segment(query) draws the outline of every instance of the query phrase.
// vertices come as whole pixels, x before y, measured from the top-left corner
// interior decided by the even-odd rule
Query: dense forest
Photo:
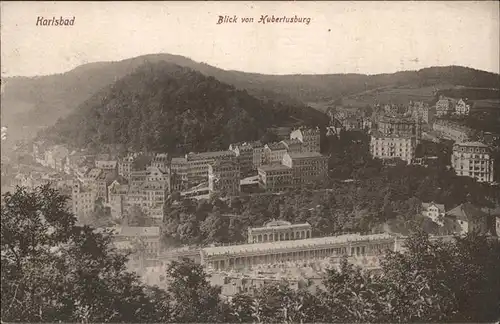
[[[307,125],[320,125],[324,120],[319,112],[308,116],[304,110],[272,101],[265,102],[250,96],[245,90],[238,90],[211,77],[207,77],[193,70],[164,62],[144,64],[132,73],[104,89],[83,103],[76,111],[66,118],[58,121],[54,126],[40,135],[46,139],[80,148],[93,148],[100,147],[104,144],[126,144],[129,149],[168,152],[174,152],[180,147],[186,150],[199,151],[227,149],[230,143],[260,139],[269,127],[297,123],[298,120]]]
[[[292,289],[286,281],[262,286],[252,295],[239,293],[231,301],[221,297],[221,287],[210,285],[208,276],[203,267],[188,260],[172,262],[165,271],[166,289],[145,285],[136,274],[126,270],[127,256],[114,248],[109,233],[97,233],[89,226],[77,226],[75,217],[64,209],[66,197],[47,187],[39,187],[32,191],[21,188],[2,196],[1,258],[1,322],[55,322],[108,323],[125,322],[148,323],[155,322],[191,323],[196,322],[279,323],[325,322],[332,323],[361,322],[494,322],[500,315],[500,258],[500,242],[474,233],[450,242],[432,241],[423,232],[412,235],[406,241],[407,253],[387,251],[382,261],[382,270],[380,274],[364,272],[343,260],[338,268],[327,269],[322,286],[314,293],[305,281],[297,289]]]

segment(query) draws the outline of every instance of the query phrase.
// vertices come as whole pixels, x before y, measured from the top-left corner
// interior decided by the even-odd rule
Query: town
[[[302,272],[299,263],[312,260],[319,265],[327,260],[340,265],[340,256],[348,255],[353,263],[369,269],[377,269],[378,257],[384,246],[397,251],[401,249],[402,234],[365,234],[353,233],[329,237],[313,237],[310,223],[294,224],[283,220],[269,223],[263,227],[248,227],[247,242],[228,242],[219,247],[201,246],[169,247],[162,239],[162,232],[165,224],[167,205],[174,203],[172,198],[201,200],[214,199],[226,200],[241,196],[264,195],[279,195],[289,190],[305,188],[327,190],[317,185],[331,176],[328,166],[330,156],[321,153],[321,139],[338,138],[344,132],[359,132],[369,136],[369,154],[389,166],[399,161],[405,164],[425,166],[436,162],[437,156],[417,156],[417,147],[430,143],[452,142],[452,151],[447,166],[459,176],[469,177],[492,186],[497,186],[494,153],[498,151],[498,134],[481,134],[457,122],[456,117],[468,116],[471,107],[462,99],[458,100],[441,96],[433,106],[423,102],[411,102],[405,107],[388,104],[375,106],[371,116],[354,109],[335,107],[328,111],[329,126],[322,132],[319,127],[278,128],[274,142],[263,143],[256,141],[231,144],[226,151],[189,153],[179,157],[160,152],[129,152],[121,155],[108,153],[89,154],[82,150],[69,149],[63,145],[47,146],[43,140],[34,142],[30,151],[32,162],[20,166],[10,185],[33,188],[47,183],[68,195],[68,209],[77,216],[79,222],[103,229],[112,229],[117,246],[124,250],[137,250],[137,241],[145,243],[140,257],[130,266],[149,283],[161,284],[160,277],[169,261],[188,256],[219,276],[211,276],[214,284],[223,283],[223,293],[229,296],[250,289],[264,280],[275,280],[281,271],[296,269],[289,279],[296,282],[308,278],[321,278],[321,274]],[[422,201],[421,214],[440,227],[447,221],[457,225],[446,235],[461,235],[476,229],[495,235],[500,231],[500,208],[486,209],[465,203],[446,210],[444,205],[433,201]],[[245,286],[240,279],[236,289],[234,281],[220,278],[238,278],[235,268],[243,277],[252,279],[252,287]],[[275,265],[284,262],[293,263],[274,269]],[[268,277],[260,275],[265,267]]]
[[[498,62],[498,3],[491,1],[358,2],[354,1],[225,3],[212,1],[119,3],[7,2],[1,4],[2,37],[1,118],[1,323],[495,323],[500,319],[500,69]]]

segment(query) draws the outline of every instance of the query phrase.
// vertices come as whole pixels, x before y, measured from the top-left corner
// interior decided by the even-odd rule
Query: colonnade
[[[351,244],[333,247],[318,247],[316,250],[311,248],[287,252],[288,251],[278,251],[270,249],[269,251],[260,251],[255,255],[244,255],[249,253],[242,252],[241,254],[205,256],[203,263],[216,270],[243,269],[258,265],[269,264],[273,264],[281,262],[298,261],[307,261],[327,258],[328,257],[340,257],[345,255],[350,256],[369,256],[380,255],[387,249],[394,250],[394,242],[378,242],[375,244]]]
[[[289,230],[273,231],[269,233],[257,234],[251,234],[251,238],[249,240],[250,243],[260,243],[267,242],[284,241],[302,239],[306,239],[311,238],[311,230]]]

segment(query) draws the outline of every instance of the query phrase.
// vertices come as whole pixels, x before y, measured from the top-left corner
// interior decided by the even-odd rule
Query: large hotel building
[[[491,155],[491,153],[487,145],[479,142],[467,142],[463,143],[456,143],[453,145],[452,162],[452,166],[458,176],[466,176],[474,178],[479,182],[485,182],[489,183],[493,182],[494,174],[494,161]]]
[[[417,144],[416,137],[407,137],[391,135],[384,135],[376,131],[372,133],[370,145],[370,152],[373,157],[383,159],[391,159],[398,158],[405,161],[409,164],[413,160]]]
[[[421,138],[421,128],[420,121],[412,118],[399,118],[383,116],[377,123],[379,129],[372,131],[370,146],[370,152],[373,157],[383,159],[393,159],[398,158],[405,161],[409,164],[414,158],[415,152],[418,142]]]

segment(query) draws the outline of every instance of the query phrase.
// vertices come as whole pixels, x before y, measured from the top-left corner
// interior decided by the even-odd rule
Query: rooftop
[[[375,240],[389,240],[394,238],[388,234],[375,234],[369,235],[349,234],[347,235],[336,236],[284,241],[277,241],[262,243],[246,244],[230,246],[208,247],[201,250],[206,255],[217,255],[246,253],[275,250],[287,250],[295,248],[306,248],[310,247],[313,248],[317,246],[328,245],[351,242]]]
[[[469,222],[479,218],[486,217],[487,214],[483,211],[472,204],[470,203],[464,203],[452,209],[445,214],[448,216],[452,216],[457,218],[458,220],[467,221]]]
[[[289,156],[293,159],[314,158],[317,157],[323,157],[323,155],[317,152],[302,152],[300,153],[289,153]]]
[[[99,229],[102,231],[103,230],[111,230],[114,234],[115,236],[142,237],[150,237],[159,236],[160,234],[160,227],[154,226],[156,227],[133,227],[125,226],[121,227],[119,226],[115,226],[117,227],[112,227],[103,229]]]
[[[253,231],[257,231],[268,230],[271,228],[279,228],[283,229],[285,228],[289,229],[300,228],[311,228],[311,226],[309,223],[293,224],[289,222],[285,221],[277,220],[272,221],[267,223],[262,227],[249,228],[249,230]]]
[[[391,138],[404,139],[408,139],[415,138],[415,136],[414,135],[408,136],[408,135],[390,134],[385,134],[377,130],[373,130],[371,133],[372,137],[379,138]]]
[[[423,201],[422,206],[423,208],[427,208],[431,206],[436,206],[439,210],[443,212],[445,211],[445,207],[444,204],[437,204],[433,202],[426,203],[424,202]]]
[[[192,152],[186,155],[186,159],[189,160],[195,160],[212,159],[221,156],[234,156],[235,154],[234,152],[227,150],[225,151],[212,151],[208,152],[194,153]]]
[[[485,144],[480,142],[475,141],[477,142],[470,142],[456,143],[454,144],[460,146],[473,147],[480,147],[487,148],[489,147]]]
[[[291,168],[287,166],[280,164],[272,164],[270,165],[263,165],[258,168],[258,170],[261,170],[265,172],[283,170],[290,170]]]
[[[286,150],[286,147],[283,143],[279,142],[274,142],[272,143],[268,143],[267,146],[269,149],[274,150]]]
[[[286,145],[300,145],[302,142],[298,139],[286,139],[280,142],[284,143]]]

